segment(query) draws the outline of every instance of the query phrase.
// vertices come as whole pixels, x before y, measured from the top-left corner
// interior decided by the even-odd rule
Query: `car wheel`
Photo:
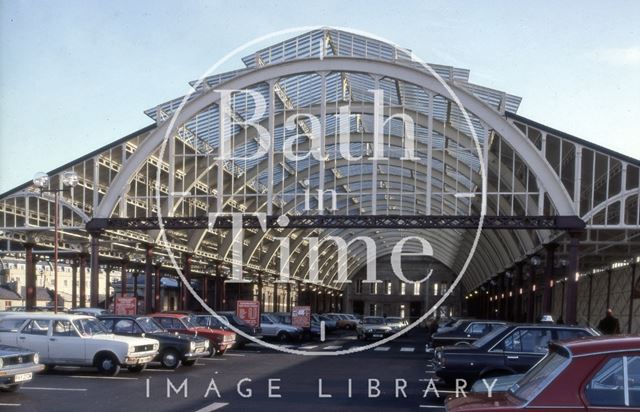
[[[215,356],[219,357],[223,356],[226,352],[226,349],[222,350],[220,350],[216,351]]]
[[[14,384],[16,385],[11,385],[6,387],[0,388],[0,391],[3,392],[15,392],[19,390],[21,386],[21,384]]]
[[[146,369],[147,364],[145,363],[146,364],[141,364],[127,367],[128,371],[132,373],[139,373]]]
[[[96,365],[100,373],[107,376],[115,376],[119,373],[120,369],[119,363],[117,359],[114,355],[110,354],[103,354],[98,357],[96,361]]]
[[[191,359],[193,360],[183,360],[182,363],[183,366],[190,367],[194,365],[196,361],[196,360]]]
[[[175,349],[167,349],[162,352],[161,359],[161,363],[164,368],[171,369],[176,369],[180,364],[180,357],[178,353]]]
[[[289,341],[290,339],[289,333],[282,331],[278,333],[277,336],[278,341],[283,342]]]

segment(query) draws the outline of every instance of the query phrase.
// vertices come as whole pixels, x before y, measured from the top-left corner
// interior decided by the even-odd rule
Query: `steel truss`
[[[357,229],[368,228],[391,229],[408,229],[412,228],[429,229],[475,229],[480,226],[481,216],[385,215],[320,215],[304,216],[300,215],[286,216],[289,222],[285,225],[280,224],[280,215],[267,215],[266,220],[266,228],[286,228],[309,229],[326,228]],[[211,223],[208,215],[191,217],[163,217],[161,222],[158,216],[141,218],[95,218],[86,224],[86,229],[91,232],[97,232],[105,230],[157,230],[162,228],[172,230],[197,229],[232,229],[232,215],[221,215],[216,217],[215,222]],[[585,222],[577,216],[485,216],[482,220],[482,229],[494,230],[511,229],[581,230],[585,228]],[[257,216],[246,213],[243,217],[243,227],[259,229],[262,227]]]

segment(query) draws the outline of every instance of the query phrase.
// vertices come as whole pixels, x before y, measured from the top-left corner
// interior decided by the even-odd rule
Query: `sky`
[[[255,38],[280,30],[302,26],[327,26],[348,27],[376,34],[411,50],[424,61],[471,69],[470,81],[524,97],[518,114],[640,160],[640,1],[384,1],[326,0],[319,2],[253,0],[249,1],[28,1],[0,0],[0,194],[31,179],[37,171],[48,171],[152,123],[142,111],[189,92],[187,81],[199,78],[203,72],[231,50]],[[241,68],[240,55],[223,68]]]

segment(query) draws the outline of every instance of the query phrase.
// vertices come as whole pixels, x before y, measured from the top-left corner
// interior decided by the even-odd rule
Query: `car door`
[[[276,327],[273,322],[269,317],[265,315],[261,315],[261,320],[260,325],[262,329],[262,332],[264,336],[275,336],[277,332]]]
[[[50,319],[32,319],[26,323],[18,335],[17,344],[20,347],[28,349],[38,353],[44,364],[49,360],[49,339]]]
[[[54,320],[52,324],[53,325],[50,333],[48,351],[49,349],[49,357],[58,363],[77,364],[83,364],[85,356],[85,340],[78,334],[70,320]]]
[[[525,373],[548,352],[548,345],[552,338],[551,330],[547,328],[535,327],[530,328],[525,327],[521,328],[517,328],[503,340],[503,353],[505,366],[517,373]]]
[[[613,412],[635,410],[640,409],[640,355],[632,355],[616,354],[610,356],[598,369],[596,373],[585,383],[582,393],[588,411],[605,411]]]

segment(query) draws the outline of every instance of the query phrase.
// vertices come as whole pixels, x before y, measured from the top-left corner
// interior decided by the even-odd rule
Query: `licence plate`
[[[380,334],[373,334],[372,336],[375,338],[380,338],[383,336]]]
[[[21,382],[28,381],[32,379],[32,373],[25,373],[21,374],[18,374],[14,376],[14,382]]]
[[[205,350],[203,348],[196,348],[195,353],[201,353]]]

